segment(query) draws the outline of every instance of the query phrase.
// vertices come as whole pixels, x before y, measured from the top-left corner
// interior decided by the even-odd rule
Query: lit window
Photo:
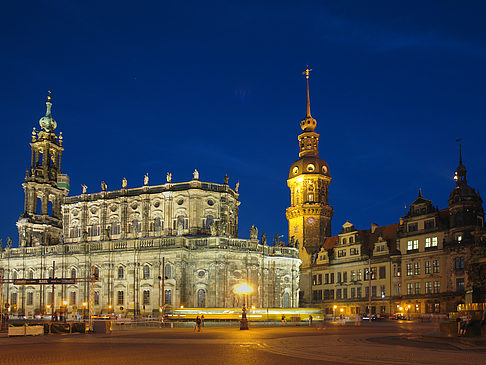
[[[119,305],[123,305],[124,303],[124,291],[118,291],[117,300],[117,304]]]
[[[143,269],[143,279],[149,279],[150,277],[150,267],[147,265],[145,265]]]
[[[121,265],[118,269],[118,279],[124,279],[124,269]]]

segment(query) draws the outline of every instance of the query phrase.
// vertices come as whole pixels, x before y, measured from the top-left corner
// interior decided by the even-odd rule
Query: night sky
[[[127,178],[129,187],[142,186],[144,174],[149,172],[151,186],[165,182],[166,171],[172,172],[174,182],[191,180],[193,169],[198,168],[201,180],[222,183],[227,172],[232,187],[240,180],[239,237],[247,238],[252,223],[269,236],[288,233],[285,212],[291,198],[286,183],[290,166],[298,157],[299,122],[305,115],[305,79],[301,74],[308,64],[313,70],[310,82],[312,116],[317,119],[317,131],[320,135],[320,157],[328,162],[333,180],[330,187],[330,204],[334,207],[333,234],[338,233],[347,218],[359,229],[367,229],[373,221],[380,225],[396,223],[422,187],[424,196],[443,209],[454,184],[453,175],[459,159],[456,139],[461,137],[469,184],[486,194],[486,170],[484,166],[486,78],[486,2],[476,1],[376,1],[153,1],[56,1],[4,1],[0,13],[0,98],[2,114],[0,239],[11,235],[16,246],[18,239],[15,223],[23,209],[24,194],[21,185],[30,162],[30,141],[32,128],[40,129],[38,119],[44,115],[47,89],[53,92],[53,115],[64,138],[63,171],[71,176],[71,196],[80,194],[85,183],[89,192],[100,192],[100,180],[106,180],[109,190],[120,189],[123,176]]]

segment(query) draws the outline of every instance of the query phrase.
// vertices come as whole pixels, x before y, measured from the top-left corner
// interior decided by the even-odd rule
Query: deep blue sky
[[[81,194],[81,184],[86,184],[89,192],[100,191],[100,180],[107,181],[109,189],[119,188],[124,175],[130,187],[142,186],[144,173],[149,172],[151,185],[164,182],[166,171],[172,171],[174,181],[190,180],[195,167],[200,171],[201,180],[221,182],[227,172],[232,186],[240,180],[240,237],[247,237],[251,223],[269,235],[287,233],[285,210],[290,201],[286,180],[291,163],[298,158],[299,121],[305,116],[305,80],[301,74],[308,63],[313,70],[311,81],[311,105],[320,138],[320,156],[328,162],[333,179],[330,189],[330,202],[334,208],[333,233],[337,233],[347,218],[363,230],[373,221],[381,225],[395,223],[422,186],[424,196],[443,208],[454,185],[452,178],[458,159],[455,138],[463,138],[463,154],[470,185],[485,192],[486,172],[484,166],[486,75],[486,2],[477,1],[392,1],[204,1],[137,1],[55,1],[4,2],[0,12],[0,100],[2,113],[0,238],[11,236],[18,242],[15,224],[24,207],[21,184],[30,162],[30,132],[45,111],[46,90],[53,90],[53,114],[64,137],[63,169],[71,177],[71,194]]]

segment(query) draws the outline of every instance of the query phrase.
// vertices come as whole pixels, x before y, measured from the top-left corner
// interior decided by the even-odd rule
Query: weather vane
[[[308,64],[306,70],[301,74],[305,75],[306,79],[309,79],[310,73],[312,70],[311,68],[310,70]]]

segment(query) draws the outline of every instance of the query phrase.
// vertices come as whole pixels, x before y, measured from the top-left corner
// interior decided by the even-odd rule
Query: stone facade
[[[266,245],[266,237],[259,242],[257,229],[252,227],[249,239],[238,239],[239,184],[230,189],[226,175],[223,184],[204,182],[199,179],[199,174],[196,169],[190,182],[173,182],[171,173],[167,173],[166,182],[160,185],[149,185],[149,176],[145,176],[143,186],[129,189],[125,178],[120,189],[109,192],[106,183],[102,182],[100,192],[88,194],[85,184],[81,195],[68,197],[69,181],[67,175],[61,173],[62,134],[57,135],[53,132],[57,125],[51,114],[52,103],[49,96],[46,115],[40,121],[42,131],[32,133],[32,160],[23,185],[25,193],[24,211],[17,224],[19,232],[19,248],[12,248],[11,240],[0,254],[0,273],[4,280],[0,295],[2,308],[9,307],[10,313],[38,314],[54,310],[78,314],[86,309],[97,315],[103,313],[158,315],[162,309],[173,306],[196,307],[242,307],[242,298],[233,291],[236,285],[246,281],[254,290],[248,296],[247,305],[259,307],[297,307],[301,261],[296,247]],[[45,279],[72,279],[73,283],[49,285],[22,285],[16,280]]]

